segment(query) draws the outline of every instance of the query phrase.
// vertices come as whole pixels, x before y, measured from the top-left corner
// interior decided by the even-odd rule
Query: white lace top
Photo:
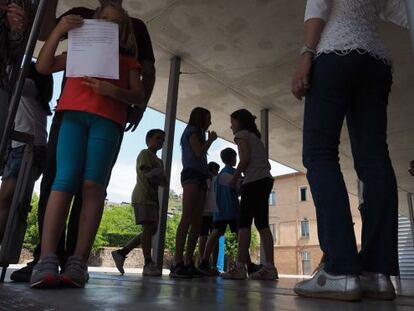
[[[402,27],[408,28],[408,20],[404,0],[308,0],[305,15],[305,21],[312,18],[322,18],[326,23],[317,48],[317,55],[324,53],[335,52],[341,54],[346,54],[352,51],[356,50],[362,53],[367,52],[376,57],[384,60],[389,61],[391,57],[389,52],[382,41],[378,32],[378,26],[381,19],[391,21]]]

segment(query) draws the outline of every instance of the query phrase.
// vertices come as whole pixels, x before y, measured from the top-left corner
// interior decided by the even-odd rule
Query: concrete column
[[[413,50],[414,52],[414,1],[412,0],[406,0],[405,3],[406,3],[407,13],[409,23],[410,27],[411,39]]]
[[[262,109],[261,112],[261,116],[260,120],[261,126],[261,130],[260,130],[262,137],[262,141],[265,147],[266,152],[268,157],[269,157],[269,109]],[[265,256],[264,249],[262,244],[260,244],[260,262],[261,264],[265,264]]]
[[[165,240],[168,206],[170,187],[171,172],[174,140],[176,119],[178,93],[180,72],[181,58],[176,56],[171,59],[169,84],[168,88],[167,101],[164,130],[166,134],[165,141],[162,153],[162,158],[164,165],[165,173],[167,177],[168,181],[166,186],[161,188],[159,192],[160,212],[160,219],[157,233],[154,237],[153,242],[153,259],[159,269],[162,269],[164,256]]]
[[[268,156],[269,156],[269,109],[262,109],[261,112],[261,129],[262,141],[264,145]]]

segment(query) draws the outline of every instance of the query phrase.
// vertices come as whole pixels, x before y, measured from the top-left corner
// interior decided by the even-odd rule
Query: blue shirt
[[[237,191],[229,186],[229,182],[235,174],[235,168],[229,166],[225,166],[221,171],[217,177],[215,184],[217,205],[217,209],[213,216],[214,221],[221,220],[234,220],[239,218],[239,203]]]
[[[201,135],[205,135],[199,128],[189,125],[185,129],[183,133],[181,138],[182,156],[182,160],[183,170],[192,169],[196,171],[201,173],[206,176],[209,176],[207,162],[207,155],[203,154],[201,157],[197,157],[191,147],[190,142],[190,138],[192,134]]]

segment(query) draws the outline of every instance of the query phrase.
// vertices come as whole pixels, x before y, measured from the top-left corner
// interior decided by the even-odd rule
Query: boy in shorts
[[[200,262],[202,258],[205,250],[205,249],[209,234],[211,234],[213,229],[213,213],[217,208],[216,201],[215,182],[220,169],[220,167],[218,163],[212,161],[208,163],[208,169],[212,177],[208,179],[207,182],[208,187],[206,201],[204,206],[203,215],[202,226],[201,231],[199,237],[199,252]],[[218,246],[216,242],[213,254],[213,258],[212,263],[214,268],[217,264],[218,250]],[[219,274],[217,269],[215,269],[217,275]]]
[[[164,173],[162,160],[157,157],[156,152],[162,149],[164,143],[165,135],[164,131],[157,129],[153,129],[148,132],[146,136],[146,143],[148,148],[141,151],[137,158],[136,166],[137,176],[137,182],[133,191],[132,196],[131,203],[134,208],[136,223],[143,226],[143,231],[129,242],[124,248],[111,252],[119,272],[124,273],[123,265],[128,253],[141,244],[145,262],[143,271],[143,275],[148,276],[161,276],[161,272],[152,260],[151,252],[152,246],[152,237],[157,232],[159,216],[158,187],[166,185],[166,178]]]

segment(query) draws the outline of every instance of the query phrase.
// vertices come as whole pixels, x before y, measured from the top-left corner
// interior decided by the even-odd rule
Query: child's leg
[[[10,208],[12,201],[13,196],[15,187],[16,187],[16,178],[12,177],[3,180],[1,184],[0,191],[0,244],[1,244],[6,226],[8,218]]]
[[[250,190],[249,184],[246,184],[242,190],[241,196],[240,209],[239,225],[238,236],[238,262],[244,265],[248,263],[250,242],[251,236],[251,226],[253,219],[253,209],[255,205],[255,193]]]
[[[103,204],[105,197],[105,190],[104,186],[92,181],[85,181],[83,184],[83,189],[82,193],[83,201],[80,217],[78,233],[78,238],[74,254],[75,257],[81,258],[85,261],[87,260],[95,238],[95,236],[99,226],[103,210]]]
[[[128,255],[133,249],[139,247],[137,246],[142,245],[142,233],[141,233],[137,235],[129,241],[127,243],[123,248],[119,250],[119,253],[123,255],[124,257]]]
[[[251,237],[251,229],[249,228],[243,228],[239,230],[238,245],[238,262],[244,265],[248,263],[249,259],[249,249]]]
[[[220,230],[215,228],[209,237],[206,246],[202,259],[206,261],[209,261],[211,254],[216,247],[219,239],[222,234]]]
[[[88,259],[100,222],[103,210],[105,195],[105,189],[111,170],[114,157],[118,149],[118,145],[120,134],[120,129],[118,125],[111,121],[92,114],[85,114],[85,119],[88,123],[89,127],[89,133],[85,164],[84,173],[84,179],[82,193],[83,201],[79,224],[78,238],[74,256],[82,259],[86,261]]]
[[[152,262],[152,256],[151,252],[152,246],[152,239],[153,235],[157,232],[157,226],[155,222],[149,222],[143,224],[143,231],[141,236],[142,244],[142,249],[145,261],[145,264]]]
[[[76,190],[80,181],[82,170],[84,165],[84,161],[87,144],[87,129],[83,121],[75,114],[71,112],[65,112],[59,134],[57,147],[56,162],[57,167],[56,171],[56,175],[48,201],[44,218],[41,247],[41,259],[51,253],[55,253],[59,239],[62,233],[69,209],[73,194]]]
[[[197,206],[199,199],[198,197],[199,193],[199,184],[183,184],[183,210],[180,222],[177,229],[176,238],[176,244],[175,263],[183,263],[183,258],[184,248],[189,228],[192,221],[193,213]]]
[[[256,206],[254,218],[255,225],[260,235],[260,240],[263,247],[265,258],[265,263],[266,265],[274,267],[274,250],[273,239],[272,234],[269,227],[269,209],[268,200],[271,190],[273,186],[273,179],[268,178],[258,181],[254,183],[254,187],[256,195]]]
[[[218,267],[217,266],[219,251],[219,239],[218,239],[215,244],[213,250],[212,260],[212,264],[214,267]]]
[[[198,199],[193,209],[191,226],[187,242],[186,256],[185,257],[186,264],[193,264],[193,257],[194,253],[197,243],[198,237],[200,233],[202,224],[202,217],[203,207],[205,202],[205,198],[206,194],[204,189],[203,191],[199,186],[198,191]]]
[[[200,236],[199,236],[198,242],[199,250],[199,254],[200,262],[203,258],[203,255],[205,251],[208,238],[208,236],[204,235]]]

